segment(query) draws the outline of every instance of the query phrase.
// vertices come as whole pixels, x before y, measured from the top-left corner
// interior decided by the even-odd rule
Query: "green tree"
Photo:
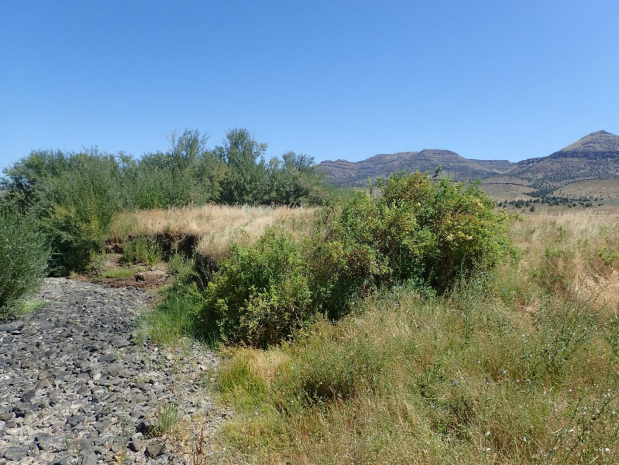
[[[217,146],[214,150],[214,154],[225,164],[227,169],[220,185],[221,189],[219,198],[222,203],[233,204],[251,204],[262,203],[266,193],[268,174],[264,156],[267,147],[267,143],[260,143],[245,129],[236,128],[228,132],[222,146]]]
[[[313,158],[303,154],[296,154],[295,152],[289,151],[282,156],[282,162],[277,158],[272,158],[269,163],[267,169],[269,173],[269,193],[265,201],[272,203],[294,206],[298,206],[307,201],[310,201],[312,195],[316,190],[322,178],[322,174],[317,171]]]

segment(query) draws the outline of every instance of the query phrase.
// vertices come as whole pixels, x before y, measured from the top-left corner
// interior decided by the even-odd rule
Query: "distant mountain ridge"
[[[546,157],[528,159],[517,163],[513,168],[506,172],[509,176],[525,180],[538,189],[554,189],[578,181],[594,179],[608,179],[619,178],[619,136],[603,131],[596,131],[586,136],[558,151]]]
[[[392,154],[380,154],[358,162],[350,162],[345,160],[323,161],[317,167],[325,172],[327,181],[337,185],[366,186],[369,179],[384,177],[399,171],[410,171],[434,172],[440,165],[444,174],[458,181],[469,181],[481,179],[483,183],[495,185],[520,185],[532,190],[541,189],[550,190],[578,181],[593,179],[619,179],[619,136],[603,131],[596,131],[546,157],[533,158],[514,163],[504,160],[478,160],[465,158],[452,151],[435,149],[426,149],[416,152],[403,152]]]
[[[481,179],[500,174],[511,168],[514,164],[508,161],[498,160],[479,160],[467,159],[452,151],[435,149],[424,149],[417,152],[403,152],[392,154],[379,154],[359,162],[350,162],[345,160],[323,161],[317,167],[325,172],[327,181],[339,185],[366,186],[369,178],[386,177],[395,172],[402,171],[434,171],[441,165],[444,174],[451,176],[455,180],[462,181],[476,179]]]

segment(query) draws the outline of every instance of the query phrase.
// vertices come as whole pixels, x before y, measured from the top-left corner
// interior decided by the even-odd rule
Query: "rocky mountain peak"
[[[560,152],[612,152],[619,151],[619,136],[613,134],[603,130],[593,132],[562,149]]]

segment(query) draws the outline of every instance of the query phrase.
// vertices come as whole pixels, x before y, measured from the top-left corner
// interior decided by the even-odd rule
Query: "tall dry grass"
[[[619,304],[619,208],[608,207],[599,209],[579,210],[564,209],[560,210],[546,209],[536,213],[524,215],[514,222],[509,236],[521,252],[522,256],[519,264],[517,278],[521,280],[522,287],[532,291],[532,287],[540,285],[545,286],[554,292],[578,292],[585,298],[597,297],[600,303]],[[504,271],[514,274],[512,268]]]
[[[111,228],[111,236],[123,238],[132,235],[153,235],[159,233],[167,233],[173,235],[193,235],[200,238],[195,251],[205,256],[217,260],[226,255],[233,243],[252,243],[265,233],[268,228],[277,226],[294,235],[301,235],[309,232],[316,209],[312,208],[264,207],[207,205],[197,207],[190,207],[123,212],[117,217]]]

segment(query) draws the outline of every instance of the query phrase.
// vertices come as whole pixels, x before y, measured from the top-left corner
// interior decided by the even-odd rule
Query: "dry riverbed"
[[[212,443],[212,437],[231,412],[214,404],[206,391],[218,362],[217,356],[198,344],[190,343],[176,349],[166,349],[154,346],[140,336],[137,327],[140,313],[148,310],[151,297],[146,291],[134,288],[107,288],[96,284],[49,278],[38,296],[48,304],[16,322],[0,326],[0,464],[21,463],[86,464],[105,463],[148,464],[171,463],[179,464],[224,462],[225,452]]]

